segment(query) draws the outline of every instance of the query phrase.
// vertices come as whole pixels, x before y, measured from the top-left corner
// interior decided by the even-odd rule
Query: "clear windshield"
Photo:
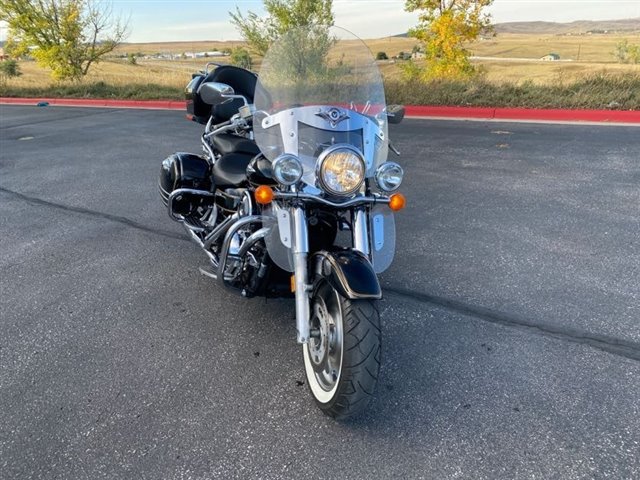
[[[374,57],[364,42],[345,30],[334,27],[330,29],[309,28],[292,30],[273,44],[262,61],[255,98],[256,114],[254,121],[255,140],[262,151],[271,161],[284,152],[296,155],[302,160],[305,171],[304,181],[312,186],[316,159],[325,148],[338,143],[353,145],[363,153],[367,167],[367,176],[371,176],[379,164],[385,161],[388,153],[386,106],[382,79]]]

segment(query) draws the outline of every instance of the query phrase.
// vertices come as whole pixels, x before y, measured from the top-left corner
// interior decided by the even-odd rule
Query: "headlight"
[[[296,156],[289,154],[285,154],[276,158],[273,162],[272,167],[275,178],[280,184],[287,185],[292,185],[297,183],[301,178],[303,174],[303,168],[299,160]]]
[[[335,145],[325,150],[320,156],[318,160],[318,177],[322,188],[332,195],[343,196],[351,195],[358,191],[364,182],[365,174],[365,164],[362,154],[355,148],[348,145]]]
[[[376,182],[380,189],[387,192],[393,191],[399,188],[403,179],[403,169],[397,164],[393,162],[386,162],[377,169],[375,176]]]

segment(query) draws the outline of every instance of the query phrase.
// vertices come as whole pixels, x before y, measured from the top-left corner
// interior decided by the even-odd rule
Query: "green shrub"
[[[16,60],[9,59],[11,60],[5,60],[0,62],[0,84],[6,85],[8,79],[20,76],[22,74],[20,70],[19,66]]]

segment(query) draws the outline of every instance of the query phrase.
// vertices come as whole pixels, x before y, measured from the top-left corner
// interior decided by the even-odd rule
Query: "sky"
[[[204,40],[238,40],[239,35],[229,20],[229,11],[235,11],[237,5],[241,12],[253,11],[258,14],[264,14],[261,0],[240,0],[236,1],[218,0],[111,0],[114,11],[128,18],[131,32],[126,41],[135,43],[144,42],[191,41]],[[516,21],[543,21],[566,22],[577,20],[604,20],[640,17],[640,0],[496,0],[488,10],[496,23]],[[404,0],[334,0],[335,24],[352,32],[362,38],[376,38],[403,33],[417,23],[417,14],[404,12]],[[0,40],[5,40],[6,28],[0,25]]]

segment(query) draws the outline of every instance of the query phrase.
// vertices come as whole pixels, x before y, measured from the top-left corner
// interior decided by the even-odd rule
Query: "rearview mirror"
[[[403,119],[405,115],[405,107],[401,105],[389,105],[386,110],[387,115],[389,123],[394,124],[400,124]]]
[[[216,82],[206,82],[201,85],[197,92],[203,102],[210,105],[214,105],[227,102],[232,100],[235,92],[233,88],[227,84]]]

